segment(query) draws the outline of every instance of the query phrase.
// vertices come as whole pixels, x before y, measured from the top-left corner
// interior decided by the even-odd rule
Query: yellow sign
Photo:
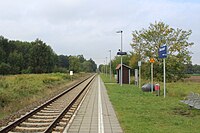
[[[154,58],[150,58],[150,61],[149,59],[150,63],[154,63],[155,61],[155,59]]]

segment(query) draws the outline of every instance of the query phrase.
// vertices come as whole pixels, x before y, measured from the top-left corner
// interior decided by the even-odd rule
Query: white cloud
[[[118,30],[123,30],[123,44],[125,51],[131,51],[130,42],[131,44],[131,34],[133,30],[139,30],[143,28],[148,28],[149,23],[153,23],[156,21],[163,21],[171,26],[175,28],[181,28],[185,30],[194,30],[190,40],[196,44],[191,50],[193,51],[193,62],[200,64],[200,60],[198,58],[199,54],[197,50],[200,48],[199,44],[200,28],[199,24],[200,18],[199,14],[200,10],[200,2],[196,1],[189,1],[179,0],[175,1],[169,0],[142,0],[138,1],[134,0],[103,0],[99,1],[87,0],[31,0],[5,0],[7,1],[0,0],[1,3],[0,8],[0,24],[1,34],[10,39],[14,39],[31,41],[40,38],[46,43],[51,45],[57,54],[76,54],[74,55],[82,54],[86,57],[95,59],[98,64],[103,62],[106,56],[110,56],[108,50],[111,49],[115,55],[120,45],[120,35],[115,33]]]

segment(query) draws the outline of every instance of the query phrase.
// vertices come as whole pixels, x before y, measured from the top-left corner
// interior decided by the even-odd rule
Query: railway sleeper
[[[62,132],[64,129],[64,127],[62,126],[57,126],[52,130],[55,131]]]
[[[59,107],[62,107],[63,106],[63,102],[62,104],[55,104],[51,105],[51,108],[54,107],[52,108],[57,107],[55,108]]]
[[[54,119],[58,116],[52,116],[50,115],[46,116],[34,115],[31,117],[33,118],[46,119]]]
[[[38,123],[36,122],[40,123],[38,122],[42,123],[46,122],[47,123],[51,122],[55,119],[40,119],[30,118],[26,121],[29,122],[34,122]]]
[[[60,131],[52,131],[52,133],[60,133]]]
[[[75,103],[75,105],[74,103],[72,107],[76,108],[77,106],[78,108],[78,103]]]
[[[72,117],[72,115],[66,114],[65,114],[63,118],[64,118],[68,119]]]
[[[72,109],[74,109],[75,110],[78,106],[73,105],[71,108]]]
[[[70,115],[70,118],[73,114],[73,110],[72,112],[68,112],[65,114]]]
[[[61,105],[65,102],[57,102],[55,103],[50,104],[50,106]]]
[[[60,113],[60,111],[52,110],[42,110],[39,112],[46,113]]]
[[[70,107],[69,112],[75,112],[76,108],[71,108]]]
[[[65,127],[67,123],[62,121],[60,121],[58,125]]]
[[[53,111],[59,111],[60,113],[60,109],[56,108],[51,108],[45,107],[44,110]]]
[[[17,132],[27,132],[25,133],[30,132],[36,132],[34,133],[38,132],[42,132],[47,128],[45,127],[22,127],[18,126],[12,131]]]
[[[22,127],[46,127],[50,125],[52,123],[50,122],[46,123],[48,122],[24,122],[19,125]]]
[[[67,106],[65,104],[62,104],[58,105],[54,105],[48,108],[57,109],[62,109]]]
[[[47,116],[51,115],[52,116],[56,116],[60,114],[60,112],[40,112],[36,113],[36,115],[43,116]]]
[[[65,123],[69,122],[70,118],[63,118],[62,117],[61,122],[65,122]]]
[[[61,104],[66,101],[61,100],[63,101],[58,101],[54,102],[51,104],[49,105],[56,104]]]
[[[47,108],[52,109],[57,109],[61,107],[61,105],[53,106],[55,105],[48,105]]]

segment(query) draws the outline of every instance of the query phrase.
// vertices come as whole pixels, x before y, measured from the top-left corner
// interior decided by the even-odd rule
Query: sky
[[[33,41],[37,38],[41,39],[44,42],[52,47],[56,54],[73,55],[83,55],[87,59],[92,58],[98,65],[106,63],[110,60],[110,56],[109,50],[111,50],[112,60],[121,46],[120,34],[117,34],[116,31],[123,30],[123,51],[129,52],[133,50],[130,45],[132,41],[132,31],[144,29],[147,29],[151,23],[153,23],[161,21],[173,28],[179,28],[185,30],[192,30],[192,34],[189,40],[190,42],[194,42],[194,44],[190,49],[192,53],[192,64],[200,64],[199,53],[200,45],[200,0],[0,0],[0,35],[1,35],[10,40]]]

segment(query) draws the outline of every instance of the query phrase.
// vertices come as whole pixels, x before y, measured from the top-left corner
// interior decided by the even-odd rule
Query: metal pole
[[[153,92],[153,63],[151,63],[151,92]]]
[[[111,80],[111,50],[109,50],[110,54],[110,82]]]
[[[107,56],[106,58],[106,78],[107,76]]]
[[[123,83],[123,80],[122,82],[123,79],[123,71],[122,58],[122,54],[121,57],[121,87]]]
[[[141,88],[141,66],[139,66],[139,88]]]
[[[123,65],[122,61],[123,63],[122,58],[122,54],[121,57],[121,87],[123,83],[122,79],[123,81]],[[122,32],[124,31],[121,31],[121,53],[122,51]]]
[[[165,57],[163,60],[163,65],[164,77],[164,99],[166,96],[166,79],[165,66]]]
[[[122,60],[122,54],[121,57],[121,69],[120,76],[121,74],[120,81],[121,79],[120,83],[122,87],[123,81],[122,83],[123,77],[122,79],[123,75],[123,70],[122,63],[123,65]],[[120,30],[122,31],[118,31],[115,33],[121,33],[121,48],[120,52],[122,53],[123,49],[122,48],[122,41],[123,43],[122,38],[122,32],[124,31]]]
[[[104,61],[104,67],[103,65],[104,71],[103,72],[105,76],[105,59]]]

